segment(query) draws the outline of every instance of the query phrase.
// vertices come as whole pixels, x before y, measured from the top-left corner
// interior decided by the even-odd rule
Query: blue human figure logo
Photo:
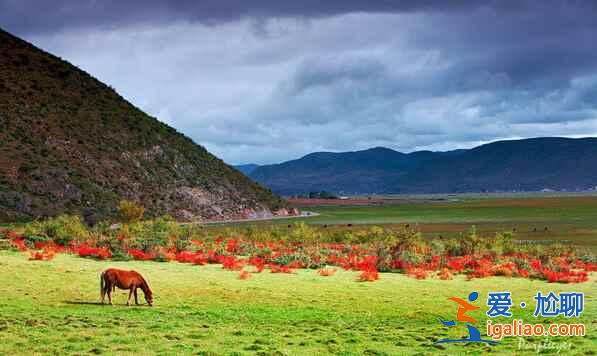
[[[460,306],[457,312],[456,320],[445,320],[439,319],[444,326],[453,327],[456,325],[457,321],[466,322],[467,329],[469,334],[468,338],[460,339],[444,339],[436,341],[436,343],[450,343],[473,342],[478,342],[495,344],[499,343],[492,340],[482,339],[479,330],[471,324],[478,322],[465,314],[469,311],[480,309],[470,303],[478,299],[478,292],[471,292],[468,297],[468,302],[462,299],[454,297],[448,299],[455,302]]]

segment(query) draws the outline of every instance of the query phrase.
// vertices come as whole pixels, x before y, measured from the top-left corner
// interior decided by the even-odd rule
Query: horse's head
[[[152,291],[149,287],[149,286],[145,280],[142,280],[142,285],[141,283],[140,287],[143,291],[145,296],[145,298],[149,306],[152,306],[153,302],[153,295]]]
[[[145,293],[145,298],[149,306],[152,306],[153,304],[153,298],[152,291],[148,288],[146,292]]]

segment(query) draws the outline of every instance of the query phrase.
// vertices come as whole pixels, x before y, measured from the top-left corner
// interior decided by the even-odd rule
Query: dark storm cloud
[[[290,159],[313,151],[330,150],[337,151],[386,146],[405,151],[467,147],[493,140],[539,136],[597,136],[597,1],[504,1],[245,1],[137,1],[64,1],[0,0],[0,26],[82,67],[114,87],[137,106],[177,128],[230,163],[264,163]]]
[[[405,11],[421,8],[431,7],[430,2],[412,1],[403,2],[385,1],[377,1],[372,4],[362,1],[290,1],[204,0],[200,1],[188,0],[169,1],[165,0],[106,0],[102,1],[90,0],[58,0],[50,1],[28,0],[1,0],[0,5],[0,23],[11,31],[22,33],[53,31],[73,27],[118,26],[142,22],[155,23],[177,19],[182,20],[197,21],[213,24],[220,22],[237,20],[243,17],[298,16],[323,16],[356,11]],[[451,5],[439,5],[443,7],[463,6],[463,2],[458,1]]]
[[[481,7],[491,8],[505,12],[523,10],[529,7],[531,2],[525,1],[482,1],[460,0],[441,1],[433,0],[378,0],[374,1],[354,0],[306,0],[296,1],[274,0],[154,0],[59,0],[50,1],[35,0],[0,0],[0,23],[10,31],[18,33],[34,33],[79,27],[111,27],[142,23],[154,24],[176,20],[196,21],[208,24],[215,24],[249,17],[263,19],[274,17],[324,17],[358,12],[371,13],[388,13],[422,11],[469,11]],[[540,6],[552,6],[551,2],[542,1]],[[582,6],[590,8],[590,3]]]

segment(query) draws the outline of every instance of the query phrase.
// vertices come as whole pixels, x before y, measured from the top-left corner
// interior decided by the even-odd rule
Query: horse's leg
[[[138,305],[139,305],[138,298],[137,287],[134,287],[134,292],[135,304]]]
[[[100,277],[100,290],[101,300],[101,304],[104,304],[105,294],[105,286],[104,273],[102,273]]]
[[[129,295],[128,297],[127,304],[125,305],[130,306],[130,301],[133,294],[134,287],[131,287],[129,291]]]
[[[111,305],[113,305],[112,300],[112,285],[108,284],[107,285],[107,293],[110,306]]]

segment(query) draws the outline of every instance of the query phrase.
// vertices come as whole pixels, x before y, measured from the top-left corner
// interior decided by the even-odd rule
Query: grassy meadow
[[[123,225],[117,230],[110,230],[107,224],[88,230],[75,216],[28,224],[6,225],[28,239],[29,252],[0,251],[0,354],[108,354],[299,355],[332,354],[350,355],[445,354],[534,354],[547,338],[504,338],[499,345],[475,344],[434,344],[438,339],[467,337],[466,326],[444,327],[437,318],[454,319],[457,307],[448,297],[465,298],[472,290],[480,293],[475,305],[482,307],[469,314],[481,322],[477,325],[484,337],[487,292],[511,291],[514,317],[528,323],[585,323],[587,336],[549,338],[551,348],[542,353],[555,353],[559,347],[564,354],[592,355],[597,348],[597,274],[588,272],[588,281],[576,284],[550,283],[529,263],[542,255],[543,266],[557,271],[568,265],[557,251],[566,256],[569,247],[528,244],[497,237],[495,232],[514,231],[513,240],[569,241],[593,251],[597,245],[597,197],[573,197],[480,199],[471,196],[459,201],[368,206],[325,206],[305,209],[321,214],[315,217],[238,224],[182,225],[172,220],[157,219]],[[201,241],[204,254],[187,256],[211,259],[205,251],[217,247],[230,264],[267,253],[278,265],[290,265],[294,258],[306,258],[312,266],[293,269],[291,273],[270,273],[274,266],[255,274],[255,262],[243,267],[251,272],[250,279],[242,280],[238,270],[223,269],[223,264],[211,261],[206,265],[172,262],[115,260],[136,253],[154,253],[151,258],[161,260],[167,248],[195,251],[194,239]],[[128,291],[116,290],[113,306],[99,305],[99,273],[109,267],[139,270],[147,279],[154,292],[154,306],[125,306]],[[348,251],[363,257],[376,252],[379,262],[396,258],[413,265],[388,268],[401,273],[385,273],[387,266],[379,270],[379,281],[358,282],[362,270],[344,270],[338,261],[335,275],[321,276],[315,258],[329,254],[348,259]],[[584,312],[580,318],[533,318],[536,292],[585,292]],[[76,240],[88,244],[78,248],[78,254],[111,250],[113,260],[82,259],[76,252],[55,254],[47,261],[31,261],[32,243],[53,241],[67,245]],[[474,273],[493,271],[490,277],[469,279],[450,263],[453,279],[441,280],[442,267],[431,267],[435,253],[441,255],[442,265],[462,254],[473,262],[491,253],[495,257]],[[213,242],[218,236],[231,237],[245,236],[253,242],[224,243]],[[595,263],[594,254],[580,252],[569,259]],[[519,265],[498,276],[492,268],[506,265],[514,260]],[[506,254],[513,249],[526,255],[521,262]],[[425,279],[415,279],[417,269],[428,268]],[[519,278],[522,268],[530,271],[532,278]],[[396,252],[391,246],[402,246],[405,250],[392,257]],[[491,321],[508,323],[511,318],[495,318]],[[477,227],[476,233],[466,235],[472,224]],[[295,252],[282,252],[294,245]],[[521,340],[525,341],[525,349],[519,349]],[[335,251],[335,243],[345,244]],[[529,307],[518,307],[523,300]],[[434,239],[441,234],[449,239]]]
[[[417,224],[420,231],[427,237],[448,236],[456,236],[474,225],[480,233],[485,234],[507,231],[515,231],[514,238],[521,240],[541,240],[568,241],[597,249],[597,196],[558,196],[538,197],[534,196],[512,197],[495,197],[483,198],[472,195],[467,195],[455,201],[419,202],[414,198],[410,203],[391,204],[367,206],[324,206],[303,208],[321,215],[303,219],[307,223],[320,225],[359,224],[389,225],[394,224]],[[286,221],[277,221],[278,224]]]
[[[519,278],[496,277],[467,281],[461,276],[449,281],[435,279],[417,280],[401,274],[381,273],[379,282],[355,282],[357,272],[339,270],[334,276],[324,277],[311,270],[298,270],[292,275],[261,273],[248,280],[239,280],[237,272],[224,270],[218,265],[196,266],[178,263],[98,261],[60,254],[52,261],[28,261],[28,254],[0,250],[0,354],[135,354],[139,353],[178,354],[353,354],[389,355],[402,354],[483,354],[489,351],[496,354],[534,353],[518,350],[518,338],[507,338],[499,345],[455,344],[436,345],[433,341],[447,337],[464,337],[467,330],[462,326],[449,329],[441,325],[437,318],[454,318],[457,306],[445,298],[455,296],[465,298],[470,291],[478,291],[480,309],[470,314],[483,324],[486,320],[484,302],[488,291],[512,291],[514,316],[527,322],[551,322],[552,318],[532,318],[535,291],[577,291],[585,293],[585,313],[573,322],[585,322],[588,336],[569,338],[553,338],[553,342],[566,347],[562,352],[577,354],[594,354],[597,337],[597,287],[595,279],[581,284],[557,284]],[[115,306],[99,305],[99,272],[110,266],[137,270],[146,276],[155,293],[155,306],[125,306],[127,292],[118,290],[115,294]],[[542,338],[526,338],[527,344],[540,343]],[[529,303],[527,310],[518,308],[520,300]],[[562,323],[573,321],[555,318]]]

